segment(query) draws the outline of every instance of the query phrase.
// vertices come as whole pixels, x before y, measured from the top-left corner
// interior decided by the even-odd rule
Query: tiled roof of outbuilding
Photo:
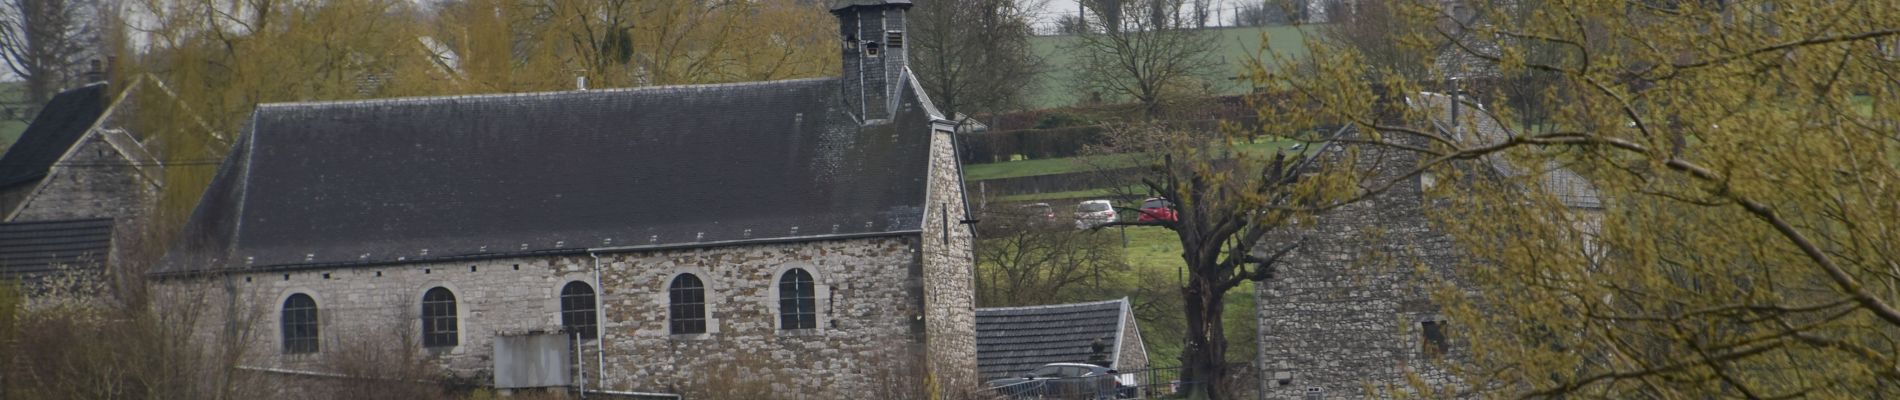
[[[0,278],[11,278],[46,273],[62,267],[71,268],[95,269],[101,266],[109,256],[113,223],[111,219],[72,220],[0,223]]]
[[[913,232],[921,229],[931,116],[909,84],[894,122],[864,126],[842,110],[837,78],[754,83],[320,103],[262,105],[186,227],[184,240],[161,264],[161,273],[182,273],[219,268],[358,265],[585,251],[590,248],[692,246],[764,240],[792,240]]]
[[[1119,353],[1118,344],[1132,346],[1137,344],[1123,344],[1119,338],[1124,323],[1134,323],[1122,320],[1127,314],[1127,299],[1098,302],[1003,308],[980,308],[976,310],[977,353],[979,373],[984,380],[1016,376],[1045,364],[1062,362],[1085,363],[1090,360],[1093,342],[1099,338],[1106,343],[1109,360],[1115,360]]]
[[[0,188],[12,186],[37,180],[45,176],[52,165],[60,159],[90,129],[103,113],[107,105],[107,85],[100,83],[65,91],[56,95],[45,105],[18,139],[0,158]]]

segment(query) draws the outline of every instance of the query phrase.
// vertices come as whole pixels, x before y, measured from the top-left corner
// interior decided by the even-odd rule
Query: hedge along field
[[[1118,154],[1116,155],[1078,156],[1056,158],[1033,159],[973,164],[966,164],[964,168],[965,180],[971,182],[994,179],[1085,172],[1091,172],[1099,168],[1124,168],[1137,166],[1139,158],[1132,155]],[[1244,143],[1237,146],[1242,151],[1258,155],[1266,155],[1278,150],[1284,150],[1290,153],[1297,151],[1291,147],[1300,142],[1285,140],[1270,140],[1264,138],[1253,143]]]

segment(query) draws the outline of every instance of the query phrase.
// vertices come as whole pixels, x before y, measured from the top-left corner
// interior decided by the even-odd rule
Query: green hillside
[[[27,123],[19,118],[5,118],[5,115],[0,115],[0,151],[3,151],[17,141],[21,133],[26,129]],[[26,96],[24,82],[11,81],[9,82],[0,82],[0,106],[13,107],[20,106]]]
[[[1251,59],[1259,51],[1263,32],[1270,38],[1270,49],[1282,55],[1290,57],[1306,57],[1302,28],[1294,26],[1273,26],[1269,27],[1240,27],[1210,28],[1226,51],[1216,56],[1223,64],[1220,81],[1222,94],[1239,94],[1247,92],[1247,86],[1233,80],[1245,60]],[[1047,60],[1048,68],[1041,80],[1040,92],[1030,98],[1035,108],[1049,108],[1073,105],[1080,97],[1072,87],[1073,73],[1072,58],[1061,48],[1076,39],[1072,36],[1041,36],[1032,38],[1031,43],[1037,53]]]

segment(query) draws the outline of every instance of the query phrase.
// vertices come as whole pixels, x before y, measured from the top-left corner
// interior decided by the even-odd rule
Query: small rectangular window
[[[1446,339],[1443,329],[1443,321],[1425,321],[1421,323],[1421,341],[1423,354],[1429,358],[1436,358],[1440,357],[1444,354],[1446,347]]]
[[[1304,396],[1304,400],[1320,400],[1324,399],[1324,392],[1323,388],[1317,387],[1309,387],[1306,391]]]
[[[904,33],[903,31],[887,31],[887,38],[886,42],[888,47],[893,48],[899,48],[903,47]]]

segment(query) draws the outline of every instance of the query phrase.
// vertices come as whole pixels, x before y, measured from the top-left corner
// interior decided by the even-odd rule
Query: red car
[[[1144,200],[1139,211],[1138,222],[1152,222],[1163,221],[1172,222],[1177,221],[1177,211],[1172,208],[1174,204],[1163,198],[1149,198]]]

